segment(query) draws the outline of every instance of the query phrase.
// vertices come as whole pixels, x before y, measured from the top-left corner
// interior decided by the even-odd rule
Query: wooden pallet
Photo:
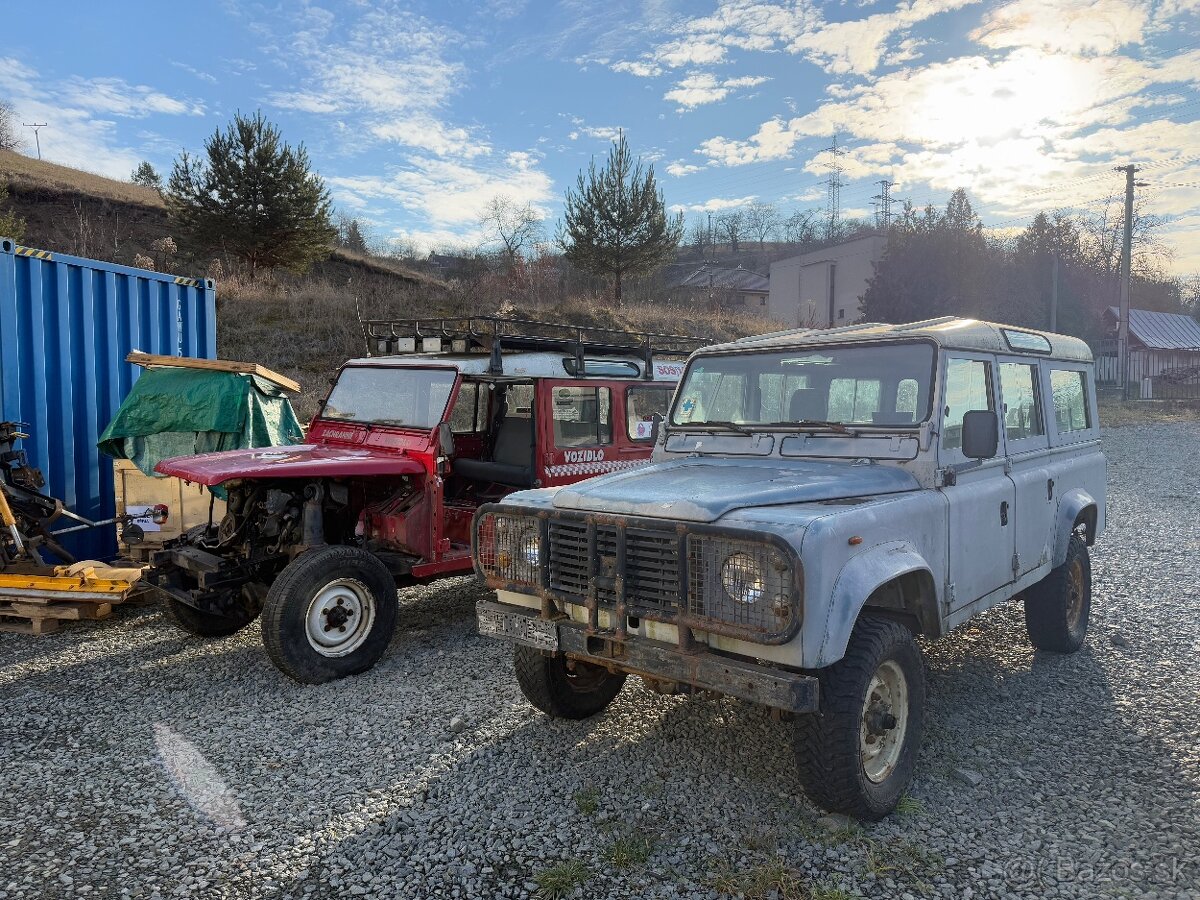
[[[26,600],[15,600],[8,602],[0,602],[0,632],[12,632],[38,635],[56,631],[62,621],[99,620],[112,614],[112,602],[77,601],[47,602],[33,598]]]

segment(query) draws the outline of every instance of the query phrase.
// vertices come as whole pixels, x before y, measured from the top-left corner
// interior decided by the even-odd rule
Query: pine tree
[[[260,268],[281,267],[303,272],[314,260],[325,257],[338,234],[331,221],[331,199],[320,177],[312,172],[304,145],[294,148],[282,141],[279,129],[257,113],[252,117],[237,115],[224,132],[218,130],[205,144],[206,161],[184,154],[175,163],[165,196],[172,221],[198,250],[223,250],[247,263],[253,273]]]
[[[132,173],[130,177],[131,183],[155,189],[161,192],[163,185],[162,178],[155,168],[147,161],[142,161]]]
[[[612,278],[616,305],[621,305],[623,282],[626,278],[649,273],[673,256],[683,236],[683,215],[668,217],[661,191],[657,187],[652,164],[644,170],[640,158],[635,161],[622,132],[610,150],[606,165],[598,171],[593,159],[587,172],[579,174],[575,189],[568,189],[565,200],[565,223],[558,237],[558,243],[568,261],[584,271]]]

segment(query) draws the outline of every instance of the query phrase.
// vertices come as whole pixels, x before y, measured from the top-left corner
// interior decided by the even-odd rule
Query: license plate
[[[539,649],[550,651],[557,651],[559,647],[558,629],[556,624],[521,613],[477,608],[478,630],[480,634],[509,640]]]

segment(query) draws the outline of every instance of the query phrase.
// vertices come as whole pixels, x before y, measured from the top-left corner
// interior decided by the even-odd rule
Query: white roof
[[[759,350],[834,343],[842,344],[915,338],[932,340],[944,348],[981,352],[1025,355],[1075,361],[1091,361],[1093,357],[1089,346],[1082,339],[1060,334],[966,318],[948,316],[900,325],[868,323],[831,329],[795,329],[746,338],[706,348],[702,352],[716,351]],[[1005,332],[1044,338],[1049,347],[1049,352],[1031,352],[1010,341]]]
[[[431,368],[452,368],[466,375],[514,378],[548,378],[571,379],[576,378],[565,369],[564,360],[574,359],[571,354],[564,352],[516,352],[503,354],[503,376],[496,376],[489,372],[491,359],[488,353],[462,353],[432,352],[350,359],[345,366],[366,366]],[[611,374],[587,374],[584,379],[617,379],[642,380],[644,361],[636,355],[605,355],[585,355],[586,364],[625,363],[635,366],[629,375]],[[664,359],[656,356],[653,363],[652,381],[677,382],[685,366],[682,358]]]

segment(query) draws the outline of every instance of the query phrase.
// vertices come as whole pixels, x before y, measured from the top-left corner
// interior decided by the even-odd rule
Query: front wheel
[[[384,653],[394,632],[398,609],[396,583],[390,572],[376,556],[356,547],[330,546],[307,551],[290,563],[274,582],[268,594],[262,617],[262,636],[268,655],[277,668],[301,683],[317,684],[360,673],[372,667]]]
[[[1089,552],[1083,536],[1076,532],[1071,536],[1065,561],[1039,582],[1026,590],[1024,600],[1027,629],[1031,642],[1036,648],[1061,653],[1072,653],[1080,649],[1086,637],[1090,616],[1091,594],[1091,573]]]
[[[842,660],[818,672],[820,712],[796,717],[794,741],[801,783],[808,796],[821,807],[862,820],[876,821],[891,813],[911,780],[922,736],[925,696],[925,677],[922,653],[907,628],[897,622],[866,616],[857,622]]]
[[[536,708],[552,717],[579,720],[588,718],[604,710],[622,689],[626,679],[623,673],[615,674],[600,666],[566,658],[560,655],[548,656],[539,650],[521,645],[515,645],[514,666],[518,683],[526,699]]]
[[[250,624],[258,616],[258,609],[248,608],[239,608],[230,615],[222,615],[202,611],[188,605],[172,597],[166,597],[163,608],[168,619],[179,629],[189,634],[200,637],[225,637],[233,634]]]

